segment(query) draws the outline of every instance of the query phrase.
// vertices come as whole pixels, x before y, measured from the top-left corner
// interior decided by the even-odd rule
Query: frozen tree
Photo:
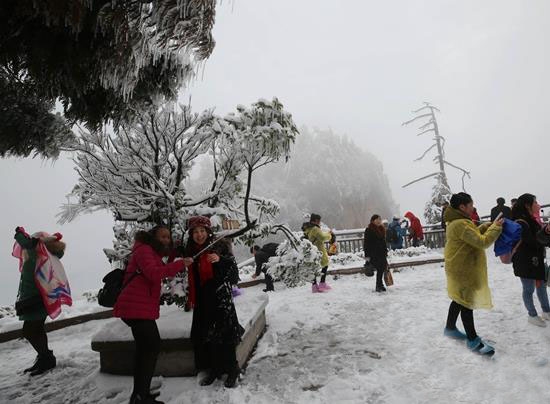
[[[287,162],[290,157],[291,147],[295,142],[298,131],[290,113],[286,112],[278,99],[275,98],[271,101],[261,99],[248,108],[241,105],[237,106],[237,112],[228,114],[223,120],[217,121],[218,125],[214,125],[217,135],[213,149],[214,178],[216,183],[219,177],[230,177],[235,179],[232,191],[237,194],[238,198],[212,198],[210,207],[222,205],[233,217],[244,222],[246,226],[252,229],[246,236],[246,241],[250,243],[252,239],[262,236],[267,236],[273,229],[273,220],[279,212],[279,205],[276,201],[252,194],[253,178],[258,169],[280,161]]]
[[[321,264],[321,254],[317,248],[306,239],[298,240],[297,245],[293,245],[292,239],[284,241],[278,248],[276,256],[270,258],[266,266],[267,272],[276,279],[280,280],[288,287],[294,287],[299,286],[311,281],[320,274]]]
[[[254,237],[273,230],[272,219],[279,209],[276,202],[251,194],[253,175],[258,168],[289,157],[290,147],[298,133],[290,115],[278,100],[269,101],[261,100],[247,108],[239,105],[237,112],[220,119],[209,110],[200,114],[192,113],[189,106],[182,106],[176,111],[166,108],[148,112],[132,123],[123,125],[113,132],[106,129],[99,131],[81,130],[70,150],[75,152],[74,159],[79,179],[62,208],[59,217],[60,222],[68,222],[81,214],[101,210],[110,210],[116,219],[114,248],[104,250],[110,261],[124,262],[130,250],[136,229],[149,228],[156,224],[168,224],[176,238],[182,242],[187,218],[199,214],[210,216],[217,229],[225,217],[236,219],[244,223],[240,230],[231,233],[230,237]],[[189,187],[191,170],[197,159],[210,155],[214,164],[214,171],[208,185]],[[165,281],[164,288],[172,296],[164,300],[180,302],[173,294],[184,290],[183,280]]]
[[[417,179],[406,184],[402,187],[404,188],[429,178],[435,177],[437,181],[432,190],[432,194],[430,200],[425,204],[424,216],[429,224],[439,223],[441,219],[441,207],[444,202],[449,201],[452,194],[448,181],[445,169],[446,165],[455,168],[463,173],[462,182],[463,190],[465,177],[470,178],[470,172],[447,161],[445,157],[445,138],[440,134],[435,112],[440,112],[438,108],[428,103],[424,103],[423,107],[413,112],[416,116],[410,120],[403,123],[403,127],[419,120],[424,122],[419,128],[420,132],[416,135],[419,136],[429,134],[433,135],[434,143],[418,158],[414,161],[421,161],[433,150],[437,151],[433,159],[440,170]]]
[[[199,114],[193,114],[189,106],[183,106],[176,112],[167,108],[145,114],[132,124],[121,126],[115,134],[106,129],[99,131],[81,130],[76,142],[69,148],[76,153],[74,160],[79,177],[78,183],[68,197],[73,200],[64,205],[59,218],[61,223],[73,220],[77,215],[103,209],[112,211],[116,221],[159,224],[166,223],[170,225],[175,224],[181,211],[205,203],[217,193],[223,191],[223,182],[215,189],[195,197],[188,194],[183,183],[188,176],[196,158],[208,151],[213,139],[211,125],[215,118],[210,110]]]
[[[113,120],[117,128],[119,122],[133,119],[144,109],[165,99],[175,99],[178,89],[192,77],[196,66],[210,55],[215,45],[211,33],[214,22],[216,0],[158,0],[126,1],[104,0],[2,0],[0,4],[0,90],[9,89],[10,97],[0,96],[0,111],[17,110],[28,104],[27,96],[31,94],[32,102],[38,106],[37,111],[29,110],[40,119],[0,120],[0,154],[28,155],[28,147],[36,144],[36,151],[44,155],[56,155],[58,144],[62,143],[71,124],[79,122],[97,130],[103,123]],[[61,119],[51,112],[53,104],[58,99],[63,107],[65,119]],[[10,147],[10,138],[15,134],[24,141],[25,148]],[[65,126],[55,138],[52,125]],[[14,122],[18,124],[17,131],[12,130]],[[38,133],[43,133],[44,140],[39,138]],[[46,141],[49,147],[41,146]]]

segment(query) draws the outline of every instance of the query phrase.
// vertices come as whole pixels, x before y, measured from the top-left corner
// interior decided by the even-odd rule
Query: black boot
[[[376,292],[386,292],[386,288],[382,285],[380,285],[376,287]]]
[[[209,371],[206,376],[201,379],[199,383],[201,387],[202,386],[208,386],[212,384],[213,384],[217,377],[217,376],[214,371]]]
[[[226,380],[224,384],[226,388],[232,388],[236,387],[236,385],[238,378],[240,374],[240,368],[236,365],[235,368],[229,372]]]
[[[34,364],[31,367],[24,369],[24,373],[28,373],[33,371],[37,369],[38,365],[39,357],[39,355],[36,356]]]
[[[47,371],[56,367],[56,358],[51,350],[49,350],[44,354],[40,354],[37,363],[35,370],[31,371],[30,375],[33,376],[39,375],[44,373]]]
[[[129,404],[166,404],[163,402],[155,399],[159,396],[154,397],[150,394],[144,395],[146,396],[141,396],[138,394],[132,394]]]

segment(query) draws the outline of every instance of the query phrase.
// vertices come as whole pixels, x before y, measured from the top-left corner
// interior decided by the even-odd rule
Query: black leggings
[[[49,351],[48,346],[48,340],[47,335],[44,324],[45,322],[45,318],[40,320],[24,321],[22,330],[24,338],[28,340],[28,341],[39,355],[44,355]]]
[[[467,308],[453,301],[452,301],[450,305],[448,315],[446,328],[451,329],[455,329],[459,313],[461,316],[465,331],[469,340],[473,340],[478,337],[474,325],[473,310]]]
[[[324,267],[323,267],[321,271],[322,273],[321,277],[320,282],[323,283],[326,281],[327,272],[328,270],[328,266]],[[315,277],[313,281],[313,284],[317,284],[317,278]]]
[[[150,393],[150,386],[160,349],[160,337],[157,325],[154,320],[131,319],[122,319],[126,324],[131,327],[136,346],[134,370],[134,382],[133,393],[138,394],[143,397]]]

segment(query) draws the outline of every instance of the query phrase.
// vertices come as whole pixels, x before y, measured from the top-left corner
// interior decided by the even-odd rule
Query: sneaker
[[[467,340],[467,347],[472,351],[477,353],[481,355],[485,355],[492,356],[495,352],[494,348],[484,341],[478,336],[473,340]]]
[[[452,329],[445,327],[444,332],[444,336],[454,339],[461,340],[466,340],[467,338],[466,334],[465,334],[457,329],[456,328]]]
[[[545,312],[544,313],[543,312],[541,316],[544,320],[549,321],[550,321],[550,312]]]
[[[312,293],[323,293],[324,291],[325,290],[320,289],[318,285],[316,284],[312,284]]]
[[[528,319],[528,323],[540,327],[545,327],[547,326],[545,321],[541,317],[537,316],[529,316]]]
[[[318,285],[318,288],[323,291],[328,291],[332,289],[328,284],[324,282],[320,282]]]

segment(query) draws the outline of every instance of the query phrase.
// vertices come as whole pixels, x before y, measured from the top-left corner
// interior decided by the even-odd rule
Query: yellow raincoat
[[[460,211],[449,207],[445,210],[444,219],[447,224],[446,234],[447,240],[445,248],[445,268],[447,279],[448,296],[454,301],[470,309],[492,309],[491,293],[488,285],[487,264],[485,249],[489,248],[498,238],[503,230],[501,226],[487,223],[478,227]]]
[[[330,232],[323,232],[318,225],[310,225],[304,229],[304,233],[308,240],[314,245],[318,248],[322,255],[321,262],[321,267],[323,268],[329,265],[329,258],[325,244],[327,242],[331,239],[332,236]]]

